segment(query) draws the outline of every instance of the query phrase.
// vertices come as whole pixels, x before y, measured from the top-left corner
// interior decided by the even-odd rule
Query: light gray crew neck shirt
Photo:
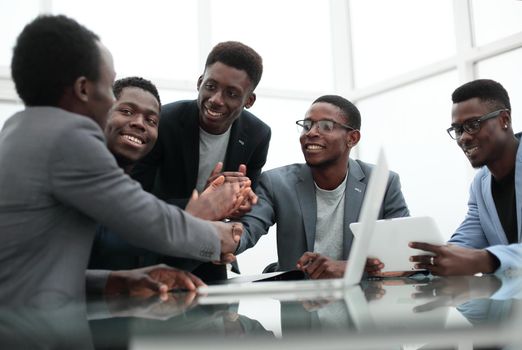
[[[345,202],[345,192],[347,176],[338,187],[333,190],[324,190],[320,188],[314,183],[316,191],[317,214],[314,250],[316,252],[329,257],[335,260],[341,260],[343,251],[344,208]]]
[[[196,188],[200,194],[204,190],[207,180],[215,166],[219,162],[224,162],[230,135],[230,126],[225,133],[217,135],[208,133],[200,127],[199,130],[199,162],[198,175]]]

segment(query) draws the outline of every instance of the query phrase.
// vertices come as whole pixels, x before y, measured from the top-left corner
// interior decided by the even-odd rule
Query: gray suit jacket
[[[261,236],[267,233],[272,224],[277,224],[278,270],[286,270],[295,269],[297,261],[305,251],[314,251],[315,234],[317,214],[315,188],[310,168],[305,164],[293,164],[265,172],[261,174],[256,192],[259,198],[258,204],[247,214],[242,219],[245,229],[238,248],[237,254],[255,245]],[[348,178],[346,184],[346,202],[344,208],[344,228],[343,259],[347,259],[352,241],[353,235],[349,228],[349,224],[357,221],[371,170],[373,166],[358,160],[350,159]],[[379,215],[379,219],[408,216],[409,212],[401,191],[399,176],[391,171],[384,199]]]
[[[215,230],[209,223],[191,216],[174,206],[170,206],[143,190],[139,184],[123,173],[106,147],[103,132],[93,120],[52,107],[32,107],[16,114],[6,122],[0,134],[0,238],[0,303],[7,301],[11,304],[31,298],[46,298],[50,296],[69,298],[81,298],[85,292],[85,272],[88,261],[96,223],[100,223],[123,235],[131,243],[162,253],[207,261],[220,259],[220,243]]]

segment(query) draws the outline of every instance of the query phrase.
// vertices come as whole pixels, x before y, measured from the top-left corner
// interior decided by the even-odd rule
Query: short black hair
[[[150,81],[141,77],[132,76],[134,77],[128,77],[120,79],[115,81],[113,87],[113,92],[117,100],[120,96],[123,89],[129,87],[134,87],[139,88],[152,94],[156,98],[161,110],[161,102],[159,94],[157,89],[155,85]]]
[[[205,65],[205,69],[216,62],[220,62],[226,65],[246,72],[252,83],[253,90],[256,88],[261,78],[263,70],[262,58],[257,52],[250,47],[242,43],[235,41],[228,41],[226,42],[222,42],[218,44],[212,49],[207,58]]]
[[[457,88],[452,94],[452,103],[459,103],[473,98],[477,98],[484,102],[492,104],[492,108],[505,109],[511,110],[509,95],[503,86],[499,83],[490,79],[479,79],[467,83]]]
[[[313,104],[321,102],[328,103],[336,106],[340,108],[342,114],[346,119],[348,124],[355,129],[360,130],[361,128],[361,117],[360,112],[356,106],[353,103],[342,97],[337,95],[325,95],[316,99]]]
[[[101,54],[97,42],[100,38],[91,31],[74,20],[62,15],[42,15],[27,24],[18,37],[14,48],[11,64],[11,73],[18,94],[25,104],[29,106],[56,106],[67,87],[72,86],[78,77],[84,76],[91,81],[98,81],[100,73]]]

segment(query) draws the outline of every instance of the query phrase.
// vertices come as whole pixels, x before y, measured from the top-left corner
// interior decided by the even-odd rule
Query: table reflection
[[[341,290],[287,293],[279,294],[200,296],[194,293],[172,293],[166,301],[158,298],[105,298],[91,299],[84,303],[62,303],[58,305],[49,301],[40,306],[32,302],[23,307],[9,308],[9,303],[3,303],[0,312],[0,343],[3,348],[22,348],[85,349],[100,348],[127,349],[145,339],[169,339],[194,344],[200,341],[247,339],[266,342],[274,346],[282,345],[273,339],[296,340],[304,343],[318,339],[359,339],[370,344],[380,337],[393,339],[386,348],[397,348],[409,339],[423,340],[422,334],[431,335],[422,344],[433,342],[435,333],[444,338],[449,334],[462,334],[472,341],[480,341],[482,333],[488,334],[501,346],[513,340],[508,331],[520,322],[520,300],[522,296],[522,278],[517,276],[501,277],[493,276],[449,278],[407,278],[364,281],[361,285]],[[240,311],[246,303],[254,306],[246,315]],[[479,329],[480,333],[454,333]],[[262,302],[270,299],[271,304]],[[267,305],[275,305],[271,310]]]

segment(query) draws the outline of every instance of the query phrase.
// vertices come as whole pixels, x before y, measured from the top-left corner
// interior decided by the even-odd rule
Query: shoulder
[[[198,114],[198,109],[196,100],[182,100],[162,105],[161,116],[161,121],[168,120],[172,120],[180,118],[187,115],[191,115]]]
[[[309,171],[309,167],[305,164],[299,163],[295,163],[265,171],[260,175],[259,182],[268,180],[273,183],[278,183],[282,184],[295,183],[295,181],[301,178],[305,172]]]
[[[365,177],[367,182],[368,181],[371,174],[374,168],[375,168],[375,164],[365,162],[359,159],[355,160],[350,159],[350,166],[355,168],[356,169],[351,169],[351,171],[360,172],[360,173],[364,179]],[[389,172],[389,177],[388,182],[391,182],[399,178],[399,174],[391,170]]]
[[[270,127],[264,122],[259,118],[252,113],[244,109],[241,114],[238,120],[241,126],[246,129],[250,129],[258,133],[262,133],[264,134],[271,131]]]

